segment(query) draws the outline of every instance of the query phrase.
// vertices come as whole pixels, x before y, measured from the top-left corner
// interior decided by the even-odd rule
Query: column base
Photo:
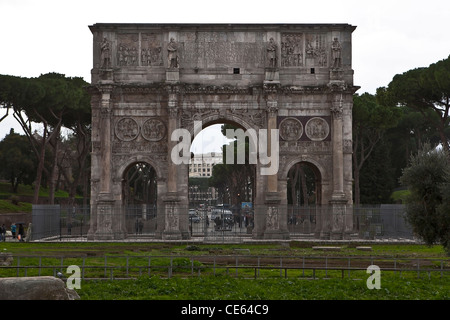
[[[347,230],[346,223],[347,225],[347,215],[352,213],[347,212],[347,205],[348,201],[344,193],[336,193],[332,195],[332,200],[330,200],[331,210],[331,225],[330,240],[346,240],[350,239],[350,234]]]
[[[174,192],[169,192],[162,197],[164,204],[164,229],[162,232],[161,236],[163,240],[185,240],[190,239],[190,235],[188,229],[188,213],[184,211],[184,207],[185,208],[181,202],[181,199],[178,193]]]
[[[162,239],[165,240],[182,240],[182,233],[179,231],[164,231],[162,234]]]
[[[268,240],[289,240],[290,238],[289,232],[288,231],[274,230],[266,230],[264,234],[263,239]]]

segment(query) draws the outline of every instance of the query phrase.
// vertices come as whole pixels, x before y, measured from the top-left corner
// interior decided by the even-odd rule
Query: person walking
[[[2,224],[2,226],[0,228],[0,241],[1,241],[5,242],[6,236],[6,228],[4,224]]]
[[[23,242],[24,241],[23,236],[24,238],[24,228],[22,224],[19,224],[18,235],[20,236],[18,237],[19,241]]]
[[[12,238],[15,239],[16,237],[16,226],[14,222],[11,226],[11,228]]]

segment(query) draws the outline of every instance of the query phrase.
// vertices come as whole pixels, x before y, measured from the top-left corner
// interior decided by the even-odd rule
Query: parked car
[[[190,209],[189,212],[189,221],[195,223],[199,223],[201,219],[200,218],[197,214],[195,209]]]

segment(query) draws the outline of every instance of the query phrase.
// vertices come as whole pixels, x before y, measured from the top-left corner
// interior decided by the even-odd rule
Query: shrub
[[[408,187],[411,193],[406,202],[406,218],[411,225],[415,233],[428,245],[432,245],[438,243],[442,244],[450,255],[450,189],[449,185],[450,181],[450,162],[448,156],[443,150],[433,149],[428,145],[425,145],[416,156],[412,156],[410,165],[404,170],[401,179],[402,184]]]

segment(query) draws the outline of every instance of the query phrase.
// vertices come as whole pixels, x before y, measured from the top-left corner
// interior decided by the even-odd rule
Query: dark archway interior
[[[312,164],[307,162],[298,162],[291,167],[288,173],[287,180],[287,199],[289,205],[304,206],[319,205],[321,202],[321,179],[319,170]]]
[[[149,164],[144,162],[138,162],[130,166],[129,166],[124,175],[123,182],[123,203],[127,205],[138,205],[142,204],[151,205],[156,205],[157,201],[157,186],[156,184],[157,178],[155,169]]]
[[[319,170],[313,164],[306,162],[298,162],[291,167],[288,173],[287,182],[287,197],[288,203],[287,214],[288,228],[291,233],[305,233],[309,234],[314,232],[316,226],[317,206],[321,204],[321,178]]]
[[[155,169],[149,164],[145,162],[138,162],[129,166],[125,172],[122,182],[123,204],[126,218],[127,232],[138,234],[154,232],[156,228],[157,206],[157,177]]]

